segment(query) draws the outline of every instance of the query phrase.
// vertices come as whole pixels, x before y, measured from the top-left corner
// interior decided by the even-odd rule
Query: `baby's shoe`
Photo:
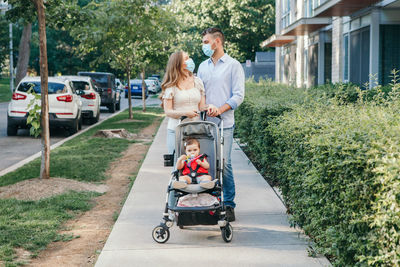
[[[187,187],[187,183],[183,181],[175,181],[172,183],[172,187],[176,189],[182,189]]]
[[[214,188],[215,184],[215,180],[213,181],[201,181],[200,184],[201,187],[206,189],[210,189]]]

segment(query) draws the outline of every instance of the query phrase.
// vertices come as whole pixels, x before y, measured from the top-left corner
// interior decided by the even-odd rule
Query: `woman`
[[[168,124],[167,145],[169,154],[173,154],[175,143],[175,129],[179,122],[180,116],[185,116],[192,120],[199,119],[199,111],[207,109],[205,102],[205,91],[204,86],[201,80],[193,75],[195,65],[193,61],[186,52],[179,51],[172,54],[169,58],[164,79],[161,86],[162,88],[162,92],[161,96],[165,113],[169,119]]]

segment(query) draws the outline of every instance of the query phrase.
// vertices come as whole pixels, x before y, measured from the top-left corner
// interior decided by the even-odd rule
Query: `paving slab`
[[[166,132],[167,120],[164,120],[149,150],[138,174],[136,180],[107,241],[96,263],[96,267],[113,266],[205,266],[209,265],[226,266],[330,266],[329,261],[324,257],[309,257],[307,250],[309,244],[306,237],[298,230],[290,227],[287,216],[285,207],[273,189],[268,185],[236,143],[234,143],[232,154],[232,163],[236,185],[236,221],[232,223],[234,234],[232,243],[224,243],[218,226],[193,226],[180,229],[174,225],[170,230],[170,238],[166,244],[158,244],[152,240],[152,229],[161,222],[163,209],[165,203],[166,191],[172,168],[163,167],[163,160],[162,155],[166,153]]]

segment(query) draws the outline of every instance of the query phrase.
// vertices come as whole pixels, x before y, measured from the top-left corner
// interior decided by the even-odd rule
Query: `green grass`
[[[159,108],[147,108],[148,112],[144,113],[135,108],[133,116],[134,121],[120,122],[128,119],[128,111],[125,111],[118,115],[104,122],[81,135],[67,142],[51,152],[50,161],[50,173],[52,177],[60,177],[73,179],[88,182],[100,182],[105,179],[105,172],[108,168],[111,162],[120,156],[121,152],[125,150],[131,143],[136,142],[123,139],[112,139],[92,137],[98,130],[105,129],[113,129],[124,128],[130,132],[137,133],[142,129],[152,124],[153,120],[160,119],[162,110]],[[39,177],[41,159],[39,158],[12,172],[0,177],[0,186],[10,185],[28,179]]]
[[[90,192],[72,192],[37,201],[23,201],[12,199],[0,199],[0,260],[11,266],[15,257],[14,248],[22,248],[35,254],[46,247],[49,242],[63,240],[66,239],[57,233],[62,223],[72,218],[79,213],[91,209],[93,203],[91,199],[101,194]]]
[[[100,194],[89,192],[70,192],[65,194],[37,201],[21,201],[13,199],[0,199],[0,265],[13,266],[24,264],[16,261],[14,248],[22,248],[31,252],[34,257],[52,241],[67,241],[76,237],[72,236],[65,236],[58,234],[63,223],[81,212],[89,210],[94,202],[90,200]],[[128,116],[127,110],[104,122],[85,133],[67,142],[58,148],[51,152],[51,165],[50,171],[52,177],[60,177],[89,182],[100,182],[106,178],[105,173],[111,163],[119,158],[121,154],[133,141],[92,137],[99,129],[111,129],[124,128],[133,133],[137,133],[142,129],[150,125],[156,120],[160,121],[162,117],[162,108],[147,108],[147,112],[143,113],[138,107],[134,112],[133,117],[135,121],[124,122]],[[0,177],[0,186],[10,185],[26,179],[39,177],[40,159],[37,159],[4,176]],[[136,173],[129,178],[131,187],[136,177]],[[114,214],[114,218],[118,217],[119,211]]]
[[[10,101],[12,95],[10,89],[10,79],[8,78],[0,78],[0,102],[6,102]]]

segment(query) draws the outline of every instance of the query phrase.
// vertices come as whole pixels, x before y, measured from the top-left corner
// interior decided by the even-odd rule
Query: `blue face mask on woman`
[[[195,68],[195,64],[193,60],[190,58],[189,59],[185,61],[186,67],[186,69],[190,71],[191,72],[193,72]]]
[[[214,53],[215,50],[211,49],[211,44],[204,44],[203,43],[202,48],[203,51],[206,56],[211,57]]]

